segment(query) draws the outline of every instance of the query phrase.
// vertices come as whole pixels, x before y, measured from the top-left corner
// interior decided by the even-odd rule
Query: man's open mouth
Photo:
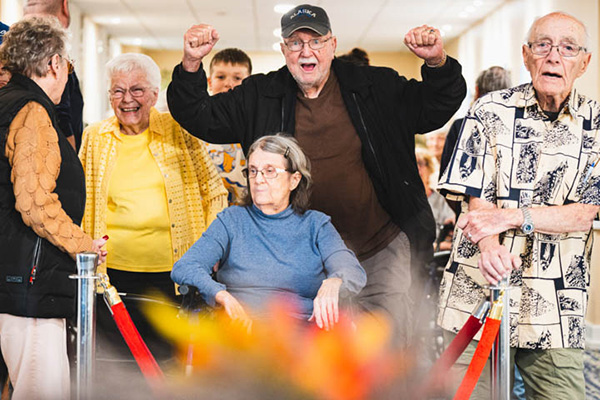
[[[559,73],[548,72],[544,72],[542,75],[546,77],[554,78],[558,78],[558,79],[562,78],[562,75],[558,74]]]
[[[306,72],[312,72],[316,68],[316,64],[314,63],[301,63],[300,65],[302,69]]]

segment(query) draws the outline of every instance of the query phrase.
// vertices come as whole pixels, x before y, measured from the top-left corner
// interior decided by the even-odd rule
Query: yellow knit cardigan
[[[201,235],[215,218],[218,212],[227,207],[227,192],[206,150],[206,146],[198,139],[192,136],[179,126],[169,113],[161,113],[152,107],[150,114],[149,130],[151,135],[150,150],[163,176],[168,200],[168,210],[171,224],[172,254],[175,263]],[[85,128],[79,154],[86,176],[86,205],[82,226],[85,232],[96,238],[104,235],[106,231],[106,218],[108,187],[116,161],[121,136],[118,119],[114,116]]]

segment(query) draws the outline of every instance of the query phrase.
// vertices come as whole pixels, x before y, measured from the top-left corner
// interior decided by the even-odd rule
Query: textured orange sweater
[[[92,238],[73,222],[63,209],[58,196],[54,191],[60,170],[61,158],[57,134],[45,109],[39,103],[31,102],[20,110],[10,125],[5,152],[12,169],[11,179],[16,200],[16,208],[20,213],[25,224],[31,228],[38,235],[69,254],[74,258],[77,253],[92,250]]]

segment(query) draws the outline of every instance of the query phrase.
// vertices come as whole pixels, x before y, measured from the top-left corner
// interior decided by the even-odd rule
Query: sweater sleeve
[[[355,255],[352,251],[347,248],[338,232],[330,221],[322,225],[317,234],[317,245],[322,257],[325,270],[328,278],[338,278],[342,279],[342,285],[340,289],[340,296],[345,297],[358,294],[362,288],[366,285],[366,274]]]
[[[228,201],[227,199],[228,193],[223,184],[222,180],[209,156],[205,145],[195,138],[185,132],[186,141],[188,141],[188,146],[194,167],[199,179],[199,185],[202,198],[202,203],[205,219],[205,226],[209,226],[215,219],[218,213],[228,206]]]
[[[212,307],[216,306],[215,297],[220,290],[226,290],[226,286],[213,280],[211,276],[211,272],[212,268],[217,261],[222,260],[227,252],[230,242],[227,230],[221,219],[217,218],[187,252],[175,263],[171,272],[171,277],[173,281],[181,285],[189,285],[197,287],[205,302]]]
[[[30,227],[38,235],[69,254],[74,258],[77,253],[92,250],[92,238],[83,232],[81,228],[75,224],[62,208],[58,195],[54,191],[56,187],[56,180],[60,171],[61,158],[57,134],[45,109],[39,103],[31,102],[20,110],[10,125],[6,148],[6,155],[12,168],[11,179],[16,200],[15,208],[21,215],[25,224]]]
[[[202,65],[196,73],[186,72],[180,64],[175,67],[172,76],[172,80],[168,87],[167,94],[167,99],[170,112],[175,120],[192,135],[210,143],[224,144],[233,143],[242,143],[246,142],[248,124],[244,115],[242,106],[246,81],[231,91],[213,96],[209,95],[207,89],[207,78]]]
[[[438,68],[433,68],[423,65],[421,69],[422,81],[414,79],[407,80],[403,77],[392,71],[395,78],[391,79],[391,76],[379,81],[379,90],[385,93],[388,89],[392,90],[398,107],[398,112],[402,117],[401,119],[406,126],[405,132],[411,135],[418,133],[426,133],[442,127],[455,113],[459,108],[466,95],[466,84],[462,74],[462,69],[458,61],[448,56],[446,64]]]

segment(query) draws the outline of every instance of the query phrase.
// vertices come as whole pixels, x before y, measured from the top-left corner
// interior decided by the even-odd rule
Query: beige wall
[[[586,319],[590,324],[600,325],[600,230],[596,230],[594,233],[594,247],[592,253],[591,279],[589,295],[588,308]]]

